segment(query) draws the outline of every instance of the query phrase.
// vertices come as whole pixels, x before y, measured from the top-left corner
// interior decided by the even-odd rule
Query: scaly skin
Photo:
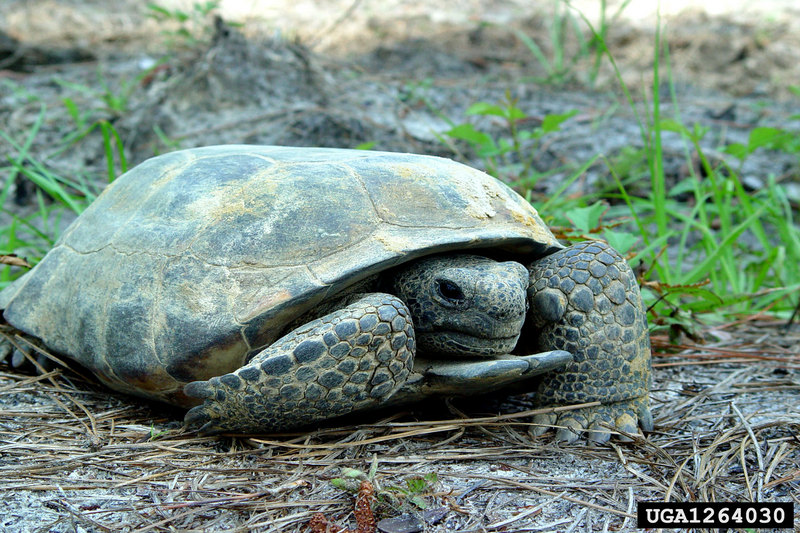
[[[538,401],[546,405],[561,405],[600,401],[600,406],[565,412],[559,415],[538,415],[532,434],[539,435],[554,425],[559,427],[557,440],[570,441],[577,439],[579,430],[589,430],[589,440],[604,442],[610,435],[604,424],[626,433],[636,433],[638,424],[646,431],[652,430],[652,418],[649,408],[649,396],[651,364],[648,328],[635,275],[623,258],[607,244],[592,241],[575,244],[564,250],[541,259],[531,266],[529,297],[531,304],[529,319],[532,327],[538,329],[538,347],[544,350],[563,349],[573,354],[575,360],[565,368],[544,375],[536,392]]]
[[[415,348],[414,333],[408,309],[402,301],[390,294],[374,293],[364,296],[351,304],[294,330],[257,355],[246,365],[230,374],[188,384],[185,389],[187,395],[205,400],[203,404],[192,409],[186,414],[186,423],[203,423],[200,431],[204,433],[232,432],[249,433],[269,432],[307,424],[383,403],[404,383],[412,367]]]

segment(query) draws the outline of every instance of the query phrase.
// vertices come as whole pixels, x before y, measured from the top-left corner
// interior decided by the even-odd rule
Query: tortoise
[[[605,243],[589,241],[565,247],[552,234],[533,207],[509,187],[482,172],[442,157],[343,149],[224,145],[182,150],[149,159],[115,180],[65,231],[50,252],[33,268],[0,293],[0,308],[8,325],[89,369],[109,388],[187,408],[185,422],[205,433],[259,433],[305,426],[352,412],[419,400],[434,395],[472,395],[510,387],[531,392],[541,406],[600,401],[599,405],[534,418],[536,436],[556,424],[558,439],[572,441],[583,428],[592,440],[607,440],[604,424],[629,434],[653,428],[649,409],[650,353],[647,325],[635,276],[623,258]]]

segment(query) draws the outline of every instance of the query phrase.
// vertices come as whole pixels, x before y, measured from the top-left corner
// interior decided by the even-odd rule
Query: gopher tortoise
[[[258,433],[302,426],[361,410],[415,401],[434,395],[474,395],[509,386],[530,392],[542,406],[597,402],[601,404],[534,418],[536,436],[556,424],[558,439],[572,441],[582,429],[594,440],[607,440],[609,427],[628,433],[653,427],[649,409],[650,351],[646,320],[634,274],[617,252],[599,241],[562,246],[526,200],[489,175],[450,160],[427,156],[354,150],[231,145],[184,150],[152,158],[118,178],[72,224],[39,264],[0,293],[0,303],[7,326],[39,340],[47,349],[77,361],[112,389],[189,408],[185,421],[205,432]]]

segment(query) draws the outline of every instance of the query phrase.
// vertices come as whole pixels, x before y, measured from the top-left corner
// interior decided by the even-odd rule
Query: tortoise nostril
[[[465,299],[464,291],[455,283],[446,279],[436,279],[436,288],[439,295],[446,300],[452,302],[459,302]]]

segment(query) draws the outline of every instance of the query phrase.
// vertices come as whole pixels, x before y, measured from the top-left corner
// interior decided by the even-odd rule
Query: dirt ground
[[[322,511],[340,524],[353,524],[352,496],[329,483],[346,469],[371,470],[386,499],[378,508],[380,519],[411,515],[421,523],[402,529],[397,522],[384,522],[381,531],[635,531],[636,501],[795,501],[795,522],[800,527],[800,331],[766,315],[703,329],[703,343],[653,334],[655,431],[626,443],[557,445],[551,435],[529,437],[531,400],[523,396],[475,401],[444,400],[408,410],[382,412],[304,432],[260,437],[199,437],[181,427],[182,413],[113,393],[69,371],[34,377],[0,365],[0,489],[4,505],[0,529],[10,531],[304,531],[313,513]],[[574,109],[577,115],[549,138],[533,162],[540,171],[575,168],[600,152],[611,159],[643,145],[639,127],[606,61],[591,80],[593,56],[581,57],[554,77],[519,40],[517,30],[533,38],[552,61],[553,3],[465,0],[447,5],[427,0],[224,1],[218,13],[232,26],[204,16],[190,25],[191,41],[177,32],[182,26],[149,19],[144,1],[0,0],[0,129],[62,175],[84,177],[99,189],[106,164],[100,131],[65,144],[65,137],[81,128],[65,102],[72,102],[85,122],[107,120],[119,133],[131,166],[157,153],[201,145],[239,143],[350,147],[373,142],[376,149],[445,155],[480,167],[482,162],[460,146],[457,153],[438,139],[476,101],[497,102],[508,89],[532,120]],[[800,110],[800,10],[792,0],[757,2],[672,2],[662,12],[677,106],[666,102],[663,112],[710,128],[702,146],[716,158],[725,143],[745,142],[752,127],[770,125],[797,129]],[[633,0],[610,26],[607,43],[641,111],[652,94],[653,45],[657,20],[650,1]],[[787,155],[756,153],[741,171],[752,188],[774,174],[799,201],[798,161]],[[686,173],[682,140],[665,134],[666,171],[676,180]],[[609,178],[598,164],[590,168],[574,192],[594,192]],[[19,183],[11,201],[16,212],[33,209],[31,192]],[[543,194],[554,188],[569,170],[558,170],[538,188]],[[574,2],[597,25],[597,2]],[[15,155],[19,149],[0,138],[0,156]],[[580,43],[570,38],[564,45],[566,58],[574,57]],[[192,1],[164,1],[160,5],[191,10]],[[428,476],[418,494],[406,494],[422,476]],[[484,126],[494,132],[502,126],[487,120]],[[49,221],[60,229],[70,220]],[[611,14],[621,3],[609,1]]]

